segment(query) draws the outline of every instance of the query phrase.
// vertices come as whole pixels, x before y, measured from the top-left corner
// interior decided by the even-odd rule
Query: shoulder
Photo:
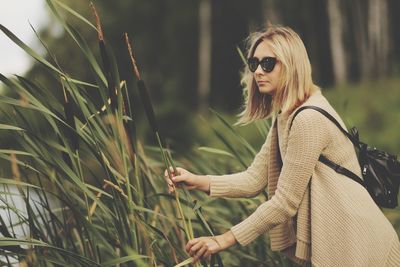
[[[322,114],[318,111],[313,109],[307,108],[299,110],[298,110],[293,113],[291,118],[289,122],[290,131],[294,131],[298,130],[305,131],[315,131],[323,129],[326,129],[327,124],[326,124],[328,119]]]
[[[288,122],[290,127],[297,126],[318,125],[321,127],[325,125],[328,118],[323,114],[319,111],[308,107],[312,106],[313,107],[319,108],[336,117],[336,113],[333,108],[325,97],[323,96],[321,91],[317,91],[291,113],[289,116]]]
[[[331,115],[337,119],[337,114],[326,98],[325,98],[320,91],[312,96],[301,105],[292,112],[289,117],[288,124],[290,134],[294,134],[297,132],[302,132],[302,135],[313,136],[317,138],[324,136],[324,138],[330,139],[332,129],[330,120],[320,111],[315,109],[321,109],[323,113],[324,111]]]
[[[316,110],[310,109],[305,109],[300,112],[297,115],[294,119],[288,134],[288,141],[302,148],[306,151],[310,150],[320,152],[331,143],[332,139],[332,133],[331,129],[328,124],[328,119],[322,114]]]

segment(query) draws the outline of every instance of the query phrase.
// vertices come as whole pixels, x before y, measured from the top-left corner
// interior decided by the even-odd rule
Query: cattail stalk
[[[103,64],[103,68],[106,76],[108,86],[109,98],[109,102],[112,114],[117,118],[117,114],[121,114],[124,130],[119,132],[122,139],[126,145],[130,161],[134,169],[137,169],[136,160],[136,130],[132,122],[123,117],[132,117],[132,116],[129,104],[129,97],[127,93],[125,97],[118,93],[122,92],[122,87],[126,85],[125,81],[121,83],[116,79],[118,71],[114,69],[112,63],[113,63],[111,55],[107,51],[107,49],[101,22],[93,2],[90,2],[90,7],[95,18],[98,35],[98,39],[99,47]],[[132,219],[133,209],[132,205],[133,201],[130,180],[127,175],[126,184],[126,188],[128,195],[129,213],[128,217],[130,223]],[[124,148],[121,146],[122,153],[124,159]],[[124,161],[125,170],[127,169],[125,159]],[[122,103],[118,104],[118,100],[122,99]],[[128,110],[130,114],[126,114]],[[122,192],[123,196],[127,196]]]
[[[164,151],[158,129],[154,112],[150,100],[147,89],[138,69],[132,50],[127,33],[125,33],[125,39],[131,61],[133,72],[137,79],[137,85],[139,90],[140,96],[144,106],[149,123],[152,129],[156,136],[163,158],[166,169],[168,173],[168,177],[172,183],[174,189],[176,202],[177,202],[178,210],[182,218],[185,231],[185,233],[188,239],[194,239],[193,229],[189,218],[188,225],[187,225],[179,198],[179,193],[176,189],[174,184],[172,181],[172,175],[169,166],[172,166],[174,173],[178,173],[174,164],[172,158],[169,154]],[[209,225],[204,219],[204,216],[201,213],[200,209],[196,209],[192,208],[197,217],[201,218],[204,220],[200,220],[204,227],[209,231],[212,236],[215,236]],[[187,189],[183,188],[187,199],[190,203],[194,203],[191,200],[190,194]],[[218,254],[216,254],[217,259],[222,267],[222,262]],[[200,266],[197,262],[195,266]]]
[[[69,91],[65,89],[64,85],[63,78],[61,78],[61,83],[64,95],[64,110],[65,114],[66,122],[70,128],[67,129],[67,136],[70,142],[71,148],[72,146],[73,151],[77,151],[79,148],[79,138],[77,134],[76,133],[76,126],[74,118],[74,113],[73,104],[71,100],[72,99],[71,95]]]
[[[128,50],[132,64],[133,72],[138,80],[137,84],[139,91],[140,96],[144,106],[146,112],[147,118],[152,129],[156,136],[163,158],[164,163],[168,173],[168,176],[172,183],[174,188],[172,180],[172,175],[169,166],[168,161],[172,162],[172,158],[168,160],[162,144],[156,120],[145,83],[142,79],[135,60],[129,40],[127,33],[125,33],[125,39]],[[177,204],[178,210],[182,219],[183,224],[188,241],[189,240],[194,238],[192,229],[189,230],[182,208],[179,198],[179,192],[175,189],[175,197]],[[176,168],[173,166],[175,173],[177,173]]]
[[[111,103],[110,104],[112,112],[115,112],[117,108],[117,95],[116,86],[111,72],[109,56],[106,50],[106,46],[104,38],[103,30],[101,24],[101,22],[95,7],[93,3],[91,2],[90,1],[90,6],[92,10],[92,12],[95,18],[97,31],[98,33],[98,39],[99,47],[103,64],[104,72],[105,72],[108,86],[109,95]]]
[[[69,91],[64,87],[64,81],[66,81],[66,77],[61,77],[61,83],[64,95],[64,109],[65,113],[66,121],[69,127],[67,130],[67,136],[68,138],[74,153],[76,153],[79,176],[83,184],[85,183],[84,181],[82,167],[81,167],[79,151],[79,138],[74,117],[74,112],[72,100],[72,97]],[[91,218],[89,205],[88,198],[86,193],[84,193],[85,202],[87,214],[87,218],[91,224]],[[71,159],[66,163],[70,162],[72,167],[72,163]]]

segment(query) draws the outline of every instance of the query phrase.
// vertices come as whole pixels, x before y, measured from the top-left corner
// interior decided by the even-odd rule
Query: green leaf
[[[7,185],[23,186],[28,187],[39,189],[41,188],[38,186],[23,182],[12,179],[4,178],[0,178],[0,184]]]
[[[63,255],[68,257],[72,260],[79,262],[88,266],[97,266],[101,267],[102,266],[98,264],[90,259],[87,258],[71,252],[67,250],[56,247],[45,243],[39,240],[31,239],[24,240],[22,239],[8,238],[4,237],[0,237],[0,247],[13,246],[27,246],[40,247],[47,248],[51,250],[53,250]]]
[[[227,128],[228,128],[231,133],[243,144],[251,156],[253,157],[256,155],[256,151],[253,148],[247,141],[247,140],[240,136],[232,126],[218,113],[215,110],[211,109],[210,109],[218,118],[223,124]]]
[[[85,23],[95,30],[97,31],[96,25],[95,27],[90,21],[89,21],[80,14],[75,11],[66,5],[61,2],[57,0],[52,0],[52,1],[65,10]]]
[[[193,258],[189,258],[180,263],[174,266],[175,267],[181,267],[187,265],[191,263],[193,263]]]
[[[131,255],[127,256],[111,260],[102,263],[102,266],[105,267],[109,267],[119,264],[124,263],[130,261],[134,261],[139,259],[143,259],[150,258],[150,257],[142,255]]]
[[[239,47],[237,46],[236,48],[239,55],[243,63],[243,64],[247,64],[247,61],[243,53]]]
[[[104,84],[106,84],[106,79],[100,67],[95,58],[88,45],[84,39],[79,33],[76,29],[66,22],[65,21],[58,12],[52,2],[52,0],[46,0],[47,3],[51,10],[54,15],[63,26],[66,31],[71,37],[79,47],[83,53],[90,64],[90,66],[94,72],[99,78],[102,82]]]
[[[16,44],[32,57],[42,64],[50,70],[57,73],[62,76],[64,76],[64,73],[62,72],[45,59],[42,57],[23,42],[15,35],[3,25],[1,23],[0,25],[0,30],[9,38]],[[86,82],[78,81],[80,80],[70,79],[75,83],[92,87],[97,87],[97,86]]]
[[[25,130],[19,127],[13,126],[12,125],[0,124],[0,130],[12,130],[21,131],[25,131]]]
[[[198,150],[214,154],[219,155],[228,156],[234,158],[234,155],[226,151],[220,149],[209,147],[198,147]]]
[[[18,155],[22,155],[34,157],[38,157],[37,156],[27,152],[23,151],[8,149],[0,149],[0,153],[7,154],[13,154],[11,153]]]

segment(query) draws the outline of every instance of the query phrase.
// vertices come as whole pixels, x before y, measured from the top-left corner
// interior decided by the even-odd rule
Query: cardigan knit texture
[[[230,229],[240,245],[245,246],[264,233],[269,232],[271,250],[281,252],[297,263],[306,266],[400,266],[400,243],[396,232],[391,224],[363,186],[351,179],[338,173],[318,160],[321,154],[336,163],[342,165],[361,177],[361,171],[353,144],[331,121],[317,111],[308,109],[304,110],[297,115],[289,132],[289,126],[296,109],[306,105],[315,105],[327,111],[340,123],[343,128],[347,129],[340,117],[319,90],[288,115],[277,114],[277,119],[271,128],[264,143],[251,164],[245,171],[226,175],[210,175],[210,197],[255,197],[267,187],[268,200],[260,205],[249,217]],[[281,153],[281,162],[279,156],[279,148]]]

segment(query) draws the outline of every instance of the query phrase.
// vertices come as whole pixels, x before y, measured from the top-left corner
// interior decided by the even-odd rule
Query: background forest
[[[160,117],[162,131],[179,151],[185,150],[202,137],[196,129],[196,114],[200,111],[207,111],[208,107],[232,114],[238,113],[242,103],[242,95],[239,72],[243,65],[236,48],[245,49],[245,39],[251,31],[263,29],[268,22],[290,26],[299,33],[306,45],[313,68],[315,82],[328,90],[337,85],[375,82],[388,77],[397,77],[400,71],[400,35],[398,30],[399,20],[395,13],[400,9],[400,2],[393,0],[383,0],[327,1],[311,0],[293,1],[289,0],[279,1],[268,0],[234,1],[223,0],[215,1],[181,1],[177,0],[155,1],[121,1],[95,1],[100,14],[107,39],[112,47],[120,67],[121,78],[131,84],[133,79],[122,33],[127,32],[133,41],[138,63],[147,82],[152,99],[157,106],[156,112]],[[86,81],[92,81],[90,70],[71,39],[63,31],[58,24],[52,23],[40,31],[41,37],[60,62],[65,72]],[[97,47],[97,36],[87,27],[79,23],[78,19],[71,18],[69,22],[80,31],[92,48]],[[93,18],[87,1],[67,0],[63,2],[89,19]],[[38,64],[26,75],[42,83],[48,84],[52,82],[45,78],[41,68]],[[374,94],[380,94],[386,85],[374,89]],[[370,115],[374,118],[386,118],[372,111]],[[376,136],[380,135],[379,121],[376,127]],[[400,141],[395,141],[397,150],[400,148]],[[138,114],[137,119],[141,120],[143,114]],[[139,129],[145,130],[145,125]]]
[[[263,30],[268,24],[279,24],[291,27],[303,38],[312,64],[314,81],[321,86],[325,95],[342,116],[348,127],[357,126],[362,140],[395,154],[400,153],[400,33],[398,29],[400,2],[395,0],[249,0],[194,0],[133,0],[93,1],[101,20],[111,70],[108,72],[100,49],[95,17],[88,1],[76,0],[47,0],[53,21],[37,31],[43,46],[34,66],[22,77],[1,77],[0,92],[0,209],[0,262],[6,266],[18,261],[29,266],[173,266],[188,258],[182,247],[190,235],[219,234],[246,217],[265,199],[266,194],[251,200],[207,199],[204,195],[182,191],[180,196],[168,195],[163,175],[164,166],[174,160],[175,165],[185,167],[199,174],[222,174],[245,170],[264,141],[270,123],[269,119],[241,127],[232,127],[242,106],[243,94],[240,82],[240,72],[244,65],[238,51],[246,51],[246,38],[252,31]],[[296,266],[284,257],[269,250],[268,240],[263,236],[247,248],[235,247],[215,258],[209,266]],[[148,123],[143,100],[139,94],[123,33],[129,35],[140,72],[149,92],[162,142],[158,142],[154,130]],[[118,85],[118,111],[108,109],[107,90],[111,80]],[[400,217],[398,209],[383,210],[400,234]],[[67,102],[72,104],[75,113],[68,122]],[[2,33],[18,44],[2,26]],[[23,204],[17,204],[16,196],[20,197]],[[96,90],[86,84],[95,85]]]

